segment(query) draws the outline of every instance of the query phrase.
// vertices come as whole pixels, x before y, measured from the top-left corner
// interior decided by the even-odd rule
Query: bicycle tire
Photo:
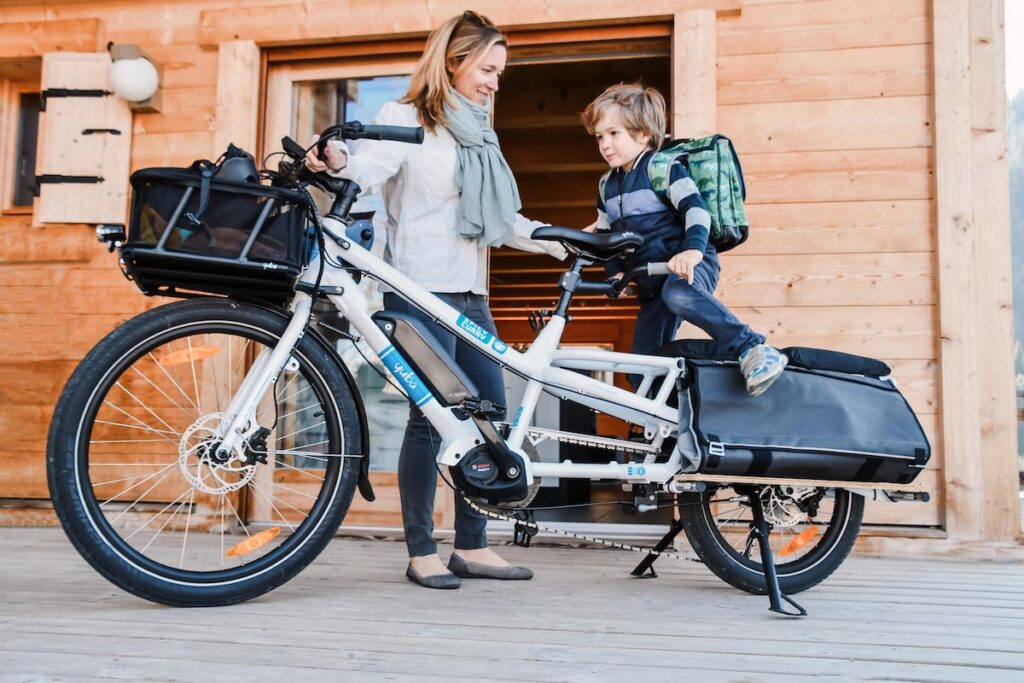
[[[765,575],[756,543],[751,544],[747,531],[745,552],[738,551],[724,536],[712,508],[717,493],[730,488],[723,487],[680,496],[679,503],[680,522],[695,553],[714,574],[732,586],[749,593],[761,595],[766,594]],[[813,546],[793,560],[780,562],[779,548],[774,548],[779,585],[783,593],[792,595],[807,590],[825,580],[839,567],[849,554],[859,533],[864,509],[864,497],[837,488],[830,518],[825,531]],[[739,524],[748,525],[750,520],[745,518]]]
[[[324,549],[344,519],[353,498],[359,471],[359,454],[364,454],[356,390],[317,335],[305,334],[293,351],[292,380],[306,392],[313,418],[324,417],[312,433],[325,435],[326,441],[311,450],[276,451],[264,442],[262,451],[250,444],[250,462],[233,474],[212,460],[210,446],[192,432],[192,438],[201,448],[183,451],[187,430],[183,431],[177,446],[179,462],[162,468],[166,473],[151,486],[170,486],[178,475],[192,490],[185,521],[179,567],[157,559],[151,544],[141,549],[118,528],[137,517],[151,516],[153,526],[166,517],[149,544],[163,534],[177,542],[174,530],[182,525],[180,515],[169,531],[165,531],[173,517],[185,509],[184,501],[172,512],[152,513],[153,508],[165,502],[149,503],[144,494],[131,504],[125,502],[136,494],[118,493],[99,503],[96,493],[139,474],[109,481],[94,481],[92,472],[108,472],[99,468],[158,467],[172,447],[158,440],[173,442],[178,416],[147,408],[164,422],[141,428],[136,411],[151,419],[126,398],[119,410],[129,417],[96,419],[109,413],[115,391],[133,395],[127,386],[150,366],[157,367],[176,352],[175,363],[191,364],[198,415],[204,402],[195,368],[204,362],[192,344],[194,334],[219,343],[226,339],[229,362],[224,373],[230,385],[232,367],[245,364],[230,357],[231,344],[273,347],[289,322],[285,312],[221,298],[201,298],[172,303],[151,310],[129,320],[98,343],[75,370],[59,398],[49,431],[47,453],[48,482],[55,511],[71,543],[91,566],[112,583],[141,598],[173,606],[211,606],[238,603],[265,593],[292,579]],[[184,569],[194,509],[199,507],[195,491],[208,498],[220,490],[220,566],[207,569],[194,549],[187,559],[199,569]],[[317,492],[305,517],[291,525],[293,513],[275,505],[275,493],[284,463],[315,480],[292,486]],[[247,548],[257,542],[229,496],[237,494],[238,508],[248,495],[257,502],[267,496],[279,519],[269,513],[273,540],[254,551]],[[156,438],[158,455],[150,456],[146,447],[131,447],[122,443],[133,439],[94,439],[92,435],[131,429]],[[233,535],[239,524],[246,535],[229,538],[238,553],[225,568],[224,551],[228,528]],[[277,384],[273,386],[274,431],[282,424]],[[201,553],[212,542],[197,530],[192,536]],[[186,338],[188,352],[163,350]],[[206,514],[203,521],[218,529],[216,514]],[[168,387],[162,396],[185,403]],[[155,369],[146,382],[165,382]],[[98,458],[121,458],[111,463],[89,459],[94,452]],[[238,525],[225,513],[229,504]],[[281,525],[289,525],[291,533],[284,533]],[[191,428],[208,416],[201,414]],[[218,555],[214,541],[211,557]],[[187,418],[192,413],[179,405]],[[111,523],[114,510],[122,510]],[[149,458],[157,463],[138,463]],[[294,443],[300,437],[287,435]]]

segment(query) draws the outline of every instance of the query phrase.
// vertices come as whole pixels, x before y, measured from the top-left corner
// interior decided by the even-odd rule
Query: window
[[[40,101],[38,93],[21,93],[18,99],[18,110],[16,136],[16,152],[14,158],[14,185],[12,201],[12,207],[31,207],[33,200],[33,191],[35,180],[36,153],[40,110]]]
[[[5,186],[0,191],[0,209],[5,213],[26,213],[31,211],[33,203],[40,108],[38,84],[26,84],[0,81],[0,94],[2,98],[0,105],[0,158],[3,164],[0,176]]]

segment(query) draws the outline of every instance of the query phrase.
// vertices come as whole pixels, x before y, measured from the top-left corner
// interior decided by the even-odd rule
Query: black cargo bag
[[[208,292],[281,303],[290,298],[308,257],[306,194],[297,191],[249,182],[216,179],[214,165],[199,161],[190,168],[147,168],[132,174],[133,199],[126,243],[121,251],[126,272],[146,294],[185,295],[190,291]]]
[[[759,397],[748,396],[737,362],[691,359],[687,361],[688,377],[680,396],[680,452],[697,465],[697,471],[703,474],[907,484],[914,480],[930,458],[929,442],[911,407],[890,379],[823,369],[789,367],[768,391]]]

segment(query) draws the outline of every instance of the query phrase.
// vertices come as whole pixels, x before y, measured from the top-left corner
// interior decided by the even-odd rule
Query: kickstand
[[[651,552],[632,570],[631,575],[640,578],[657,578],[657,574],[653,567],[653,563],[659,556],[659,554],[671,545],[675,538],[684,528],[678,520],[673,520],[669,530],[657,544]]]
[[[754,521],[752,533],[758,542],[765,576],[766,589],[770,600],[770,611],[787,616],[798,617],[807,616],[807,612],[789,596],[782,593],[779,585],[778,578],[772,552],[769,543],[769,531],[757,490],[751,490],[749,494]],[[798,611],[786,611],[781,603],[783,599]]]

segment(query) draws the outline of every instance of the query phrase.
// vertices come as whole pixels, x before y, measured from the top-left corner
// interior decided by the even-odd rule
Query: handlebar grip
[[[377,140],[383,140],[401,142],[413,144],[422,144],[424,137],[424,129],[421,127],[413,127],[382,125],[368,125],[363,127],[363,131],[359,135],[360,138]]]
[[[647,265],[647,276],[667,275],[671,274],[667,262],[652,262]]]
[[[302,145],[290,137],[286,136],[281,139],[282,147],[286,154],[296,160],[302,159],[305,156],[306,150]]]

